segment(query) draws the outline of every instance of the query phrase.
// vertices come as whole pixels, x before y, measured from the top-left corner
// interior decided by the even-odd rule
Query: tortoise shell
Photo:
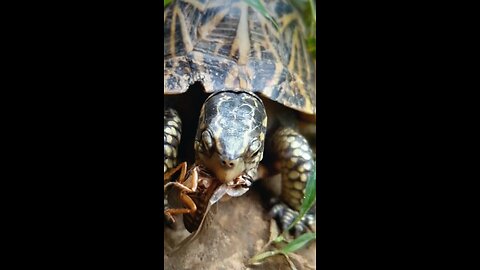
[[[305,30],[300,13],[286,0],[262,0],[265,7],[279,25],[278,30],[270,20],[247,4],[245,0],[181,0],[169,5],[164,12],[164,94],[170,95],[183,93],[187,91],[190,85],[198,81],[202,83],[205,91],[209,93],[227,90],[255,92],[286,106],[308,114],[316,114],[315,69],[306,47],[304,35]]]

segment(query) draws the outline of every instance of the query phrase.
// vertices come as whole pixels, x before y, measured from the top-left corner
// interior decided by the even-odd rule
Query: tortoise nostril
[[[235,166],[235,162],[230,160],[226,160],[223,159],[222,158],[221,163],[223,166],[231,168]]]

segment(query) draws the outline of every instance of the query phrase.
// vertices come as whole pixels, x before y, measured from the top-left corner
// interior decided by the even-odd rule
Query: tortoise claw
[[[285,231],[294,220],[298,216],[299,212],[292,209],[282,202],[278,202],[274,204],[269,213],[270,217],[274,218],[277,222],[282,231]],[[305,232],[309,229],[314,231],[315,219],[315,214],[312,210],[307,213],[289,232],[296,237]]]

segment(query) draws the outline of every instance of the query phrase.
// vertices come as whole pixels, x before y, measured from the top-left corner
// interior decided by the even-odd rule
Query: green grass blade
[[[307,213],[314,204],[316,199],[316,167],[314,164],[314,169],[309,178],[307,182],[304,201],[303,201],[300,212],[300,215]]]
[[[254,9],[261,13],[262,15],[273,23],[276,29],[279,29],[279,26],[275,19],[270,15],[265,7],[260,1],[261,0],[243,0]]]
[[[248,262],[248,264],[257,264],[263,260],[269,257],[274,256],[280,253],[280,251],[279,250],[275,250],[273,251],[269,251],[262,253],[258,254],[250,259]]]
[[[279,243],[285,240],[284,236],[282,235],[281,235],[277,237],[273,240],[273,242],[278,243]]]
[[[291,253],[296,251],[300,249],[313,240],[316,239],[316,233],[313,233],[309,232],[302,235],[292,241],[280,250],[285,253]]]
[[[316,23],[316,1],[312,0],[309,0],[311,13],[312,17],[314,23]]]
[[[314,37],[312,37],[307,39],[307,49],[314,59],[316,58],[316,38]]]
[[[164,0],[164,8],[172,2],[172,0]]]
[[[306,188],[305,195],[299,214],[286,230],[286,232],[288,231],[296,225],[310,209],[315,203],[316,199],[316,166],[314,166],[314,169],[312,173],[311,173],[307,182]]]

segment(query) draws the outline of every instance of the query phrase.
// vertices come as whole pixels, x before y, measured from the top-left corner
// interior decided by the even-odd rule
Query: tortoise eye
[[[202,139],[204,146],[205,150],[209,151],[212,147],[213,146],[213,142],[212,137],[209,131],[205,130],[202,134]]]
[[[248,151],[248,155],[251,156],[255,155],[257,153],[261,146],[261,142],[258,140],[254,140],[250,145]]]

